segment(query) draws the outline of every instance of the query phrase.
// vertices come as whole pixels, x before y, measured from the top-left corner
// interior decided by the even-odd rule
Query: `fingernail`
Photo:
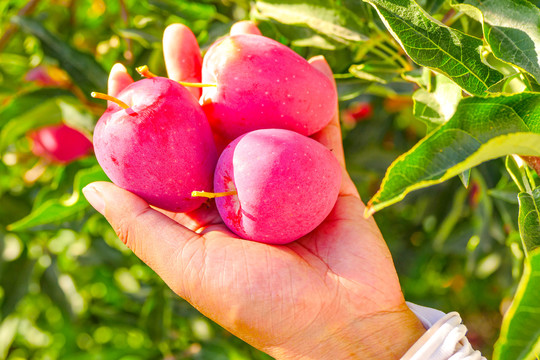
[[[88,201],[95,209],[96,210],[103,215],[105,214],[105,203],[103,198],[99,191],[96,189],[94,185],[90,184],[83,188],[82,191],[85,197]]]

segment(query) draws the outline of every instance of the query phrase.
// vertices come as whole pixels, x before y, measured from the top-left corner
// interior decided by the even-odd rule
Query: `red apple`
[[[325,127],[335,115],[336,111],[337,92],[333,83],[326,75],[312,66],[303,58],[285,45],[266,37],[252,34],[240,34],[227,37],[213,45],[208,51],[203,59],[202,82],[218,86],[204,88],[200,101],[214,131],[229,141],[244,133],[254,130],[268,128],[279,128],[291,130],[307,136],[311,135]]]
[[[219,212],[225,224],[235,233],[243,238],[270,244],[287,244],[311,232],[328,216],[336,201],[340,189],[342,170],[338,161],[329,149],[312,139],[292,131],[280,129],[264,129],[251,132],[239,137],[227,146],[218,160],[214,180],[214,190],[217,194],[216,203]]]
[[[96,156],[104,171],[115,184],[140,196],[150,204],[163,209],[178,212],[188,212],[200,206],[205,200],[191,197],[191,192],[195,189],[211,189],[213,173],[217,159],[217,154],[210,127],[205,115],[197,101],[186,88],[174,81],[161,77],[153,77],[135,82],[124,89],[118,96],[117,102],[123,106],[112,103],[99,120],[94,130],[94,144]]]
[[[92,150],[92,143],[86,136],[77,130],[70,127],[64,124],[47,126],[30,133],[29,136],[32,141],[32,152],[36,155],[55,163],[66,164],[89,154]]]

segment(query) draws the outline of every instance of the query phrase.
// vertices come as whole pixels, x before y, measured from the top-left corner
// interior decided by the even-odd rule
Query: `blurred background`
[[[414,116],[412,95],[416,86],[399,75],[405,72],[418,75],[418,68],[408,60],[380,22],[375,11],[360,1],[300,1],[156,0],[146,1],[124,0],[2,0],[0,10],[0,359],[269,359],[200,314],[166,287],[161,280],[121,243],[103,217],[93,210],[81,194],[81,188],[91,181],[107,179],[92,154],[91,133],[106,104],[89,96],[91,91],[106,92],[107,73],[115,62],[122,62],[136,80],[135,66],[147,64],[155,74],[166,75],[162,56],[161,37],[166,25],[177,22],[187,24],[194,32],[203,52],[218,38],[227,34],[234,21],[256,19],[263,34],[285,43],[306,58],[323,53],[337,77],[347,165],[365,201],[376,192],[389,164],[426,134],[426,126]],[[467,325],[471,343],[489,357],[498,334],[502,312],[508,305],[521,272],[523,259],[517,225],[517,191],[499,159],[473,169],[468,189],[457,178],[440,185],[412,193],[405,200],[374,215],[391,249],[407,300],[446,311],[459,311]],[[453,15],[445,1],[427,0],[418,2],[438,20]],[[456,18],[453,26],[481,36],[481,26],[470,19]],[[349,32],[331,33],[316,24],[338,22]]]

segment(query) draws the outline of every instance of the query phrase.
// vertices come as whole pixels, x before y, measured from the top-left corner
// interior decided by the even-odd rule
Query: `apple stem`
[[[144,66],[137,67],[136,70],[139,74],[147,78],[152,78],[158,76],[150,72],[150,71],[147,65],[142,65]],[[198,88],[207,87],[215,87],[218,85],[216,84],[192,83],[192,82],[176,81],[180,84],[187,87],[194,87]]]
[[[148,78],[152,78],[157,76],[150,71],[147,65],[143,65],[136,68],[136,71],[142,76]]]
[[[195,83],[180,81],[176,81],[180,84],[187,87],[194,87],[198,88],[209,87],[217,87],[217,84],[199,83]]]
[[[216,193],[201,191],[193,191],[191,195],[193,197],[202,197],[211,198],[222,197],[232,195],[236,195],[237,191],[232,190],[234,191],[231,191]]]
[[[131,107],[122,101],[112,96],[102,93],[96,92],[92,92],[91,95],[94,99],[95,98],[112,101],[113,102],[117,104],[121,107],[125,109],[129,109]]]

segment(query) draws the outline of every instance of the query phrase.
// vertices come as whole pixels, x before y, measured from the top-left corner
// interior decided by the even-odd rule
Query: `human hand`
[[[310,234],[290,244],[277,246],[240,239],[224,225],[212,202],[190,213],[173,213],[152,208],[141,198],[110,183],[100,182],[94,183],[82,190],[91,204],[106,217],[122,241],[163,279],[171,289],[208,317],[247,342],[278,359],[398,359],[425,331],[419,321],[406,306],[389,251],[373,219],[363,219],[364,206],[352,181],[346,171],[338,116],[328,126],[312,137],[333,151],[344,169],[339,197],[333,210],[324,222]],[[165,30],[163,40],[164,56],[169,77],[175,80],[200,81],[201,58],[197,43],[189,28],[175,23]],[[114,65],[109,78],[109,93],[114,96],[133,81],[121,65]],[[309,62],[328,76],[333,76],[323,57],[315,57]],[[234,33],[259,32],[253,24],[243,22],[232,28]],[[198,89],[191,89],[194,96],[199,96]]]

